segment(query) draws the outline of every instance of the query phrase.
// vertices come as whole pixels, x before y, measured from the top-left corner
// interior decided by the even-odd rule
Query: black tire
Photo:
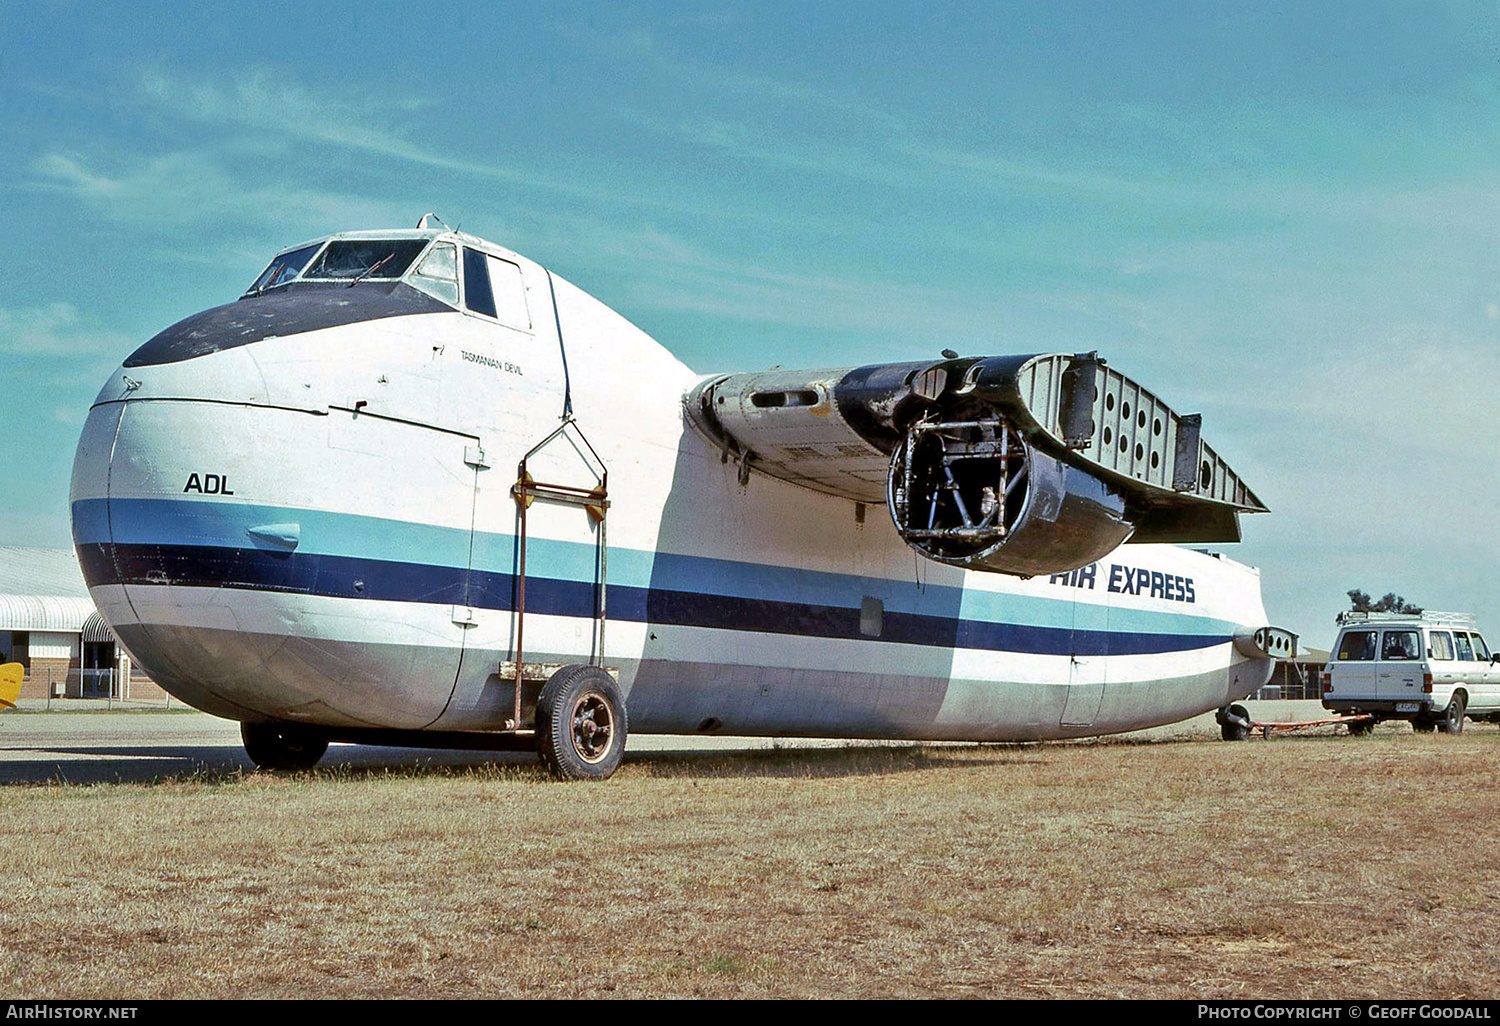
[[[1236,717],[1238,721],[1225,719],[1220,719],[1221,731],[1221,739],[1227,741],[1241,741],[1248,740],[1251,734],[1250,719],[1247,709],[1243,705],[1235,704],[1230,706],[1224,711],[1230,716]]]
[[[241,726],[242,739],[247,754],[259,769],[281,772],[289,772],[311,769],[325,755],[329,741],[310,729],[299,725],[243,722]]]
[[[614,679],[601,668],[585,665],[571,665],[558,670],[541,690],[536,707],[536,736],[539,756],[553,777],[559,780],[605,780],[614,773],[622,760],[627,734],[625,705]]]
[[[1432,733],[1435,729],[1436,723],[1426,716],[1413,718],[1411,722],[1414,732],[1421,733]]]
[[[1464,725],[1466,702],[1464,693],[1460,691],[1455,691],[1452,696],[1441,725],[1443,732],[1452,735],[1457,735],[1461,733]]]
[[[1368,736],[1373,730],[1376,723],[1372,720],[1348,723],[1348,731],[1351,736]]]

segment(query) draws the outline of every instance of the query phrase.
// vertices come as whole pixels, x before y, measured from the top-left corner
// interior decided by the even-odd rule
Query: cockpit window
[[[459,293],[456,248],[452,243],[440,242],[435,244],[417,266],[408,282],[453,305],[457,306]]]
[[[302,277],[306,279],[346,279],[375,280],[400,278],[427,244],[425,239],[406,240],[337,240],[330,242],[324,251]]]
[[[247,295],[260,293],[293,280],[317,251],[322,243],[315,243],[311,245],[278,255],[247,290]]]

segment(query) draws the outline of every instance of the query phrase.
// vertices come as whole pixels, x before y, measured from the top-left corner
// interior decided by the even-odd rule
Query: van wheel
[[[627,733],[625,707],[614,679],[599,667],[577,664],[560,669],[547,683],[536,701],[536,735],[539,755],[553,777],[560,780],[603,780],[612,775],[622,761]]]
[[[1463,692],[1455,692],[1451,699],[1442,724],[1442,729],[1446,734],[1457,735],[1462,732],[1465,716],[1465,698]]]

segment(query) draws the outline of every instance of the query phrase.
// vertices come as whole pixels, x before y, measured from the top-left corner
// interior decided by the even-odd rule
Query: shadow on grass
[[[621,773],[659,778],[837,778],[908,772],[1044,763],[1040,745],[880,746],[851,744],[843,747],[796,747],[731,751],[658,751],[627,754]],[[25,757],[0,760],[0,787],[119,784],[160,785],[183,783],[224,786],[261,775],[239,746],[174,746],[152,745],[86,746],[51,745],[28,750]],[[537,758],[529,753],[498,753],[335,745],[315,769],[284,776],[288,779],[439,779],[468,778],[543,782],[551,780]]]
[[[0,787],[23,785],[162,784],[179,783],[218,784],[233,783],[259,773],[240,746],[169,746],[153,745],[81,746],[50,745],[29,750],[26,758],[0,759]],[[498,770],[519,771],[519,775],[545,776],[534,756],[524,753],[461,752],[334,745],[316,769],[288,776],[344,778],[407,776],[451,776]]]
[[[793,778],[848,777],[957,768],[980,768],[1004,765],[1045,764],[1046,760],[1039,757],[1040,746],[949,745],[937,746],[920,745],[878,746],[852,744],[844,747],[759,749],[733,752],[655,752],[627,755],[626,765],[655,777],[776,777]]]

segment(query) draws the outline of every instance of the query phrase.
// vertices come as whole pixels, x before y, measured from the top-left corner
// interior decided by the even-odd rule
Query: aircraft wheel
[[[284,772],[311,769],[322,757],[328,748],[328,741],[313,731],[297,725],[242,722],[241,729],[243,743],[248,756],[259,769]]]
[[[612,776],[622,760],[627,734],[625,706],[617,685],[611,676],[599,667],[574,665],[560,670],[547,682],[536,702],[536,733],[539,755],[553,777],[559,780],[602,780]]]
[[[1418,733],[1432,733],[1435,729],[1435,725],[1434,721],[1426,717],[1418,717],[1411,720],[1413,730]]]
[[[1235,704],[1229,706],[1221,715],[1220,719],[1221,731],[1221,738],[1226,741],[1243,741],[1249,739],[1251,731],[1248,711],[1243,705]]]
[[[1456,691],[1452,697],[1441,725],[1442,731],[1453,736],[1461,733],[1464,725],[1466,703],[1463,692]]]
[[[1347,724],[1350,736],[1364,736],[1368,735],[1372,732],[1375,725],[1374,720]]]

